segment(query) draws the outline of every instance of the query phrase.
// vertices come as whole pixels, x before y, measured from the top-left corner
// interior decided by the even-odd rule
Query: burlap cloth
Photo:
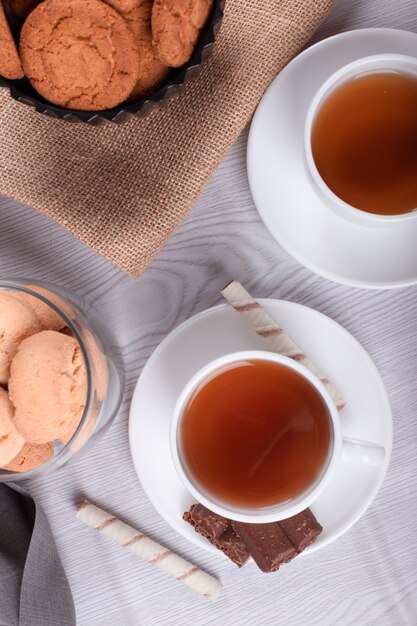
[[[121,125],[109,123],[97,128],[45,118],[27,106],[13,101],[6,90],[0,90],[0,193],[27,204],[67,228],[70,232],[132,275],[139,275],[192,207],[213,171],[249,120],[265,90],[277,73],[306,42],[337,0],[227,0],[223,25],[213,53],[198,76],[187,85],[185,92],[145,118],[134,118]]]

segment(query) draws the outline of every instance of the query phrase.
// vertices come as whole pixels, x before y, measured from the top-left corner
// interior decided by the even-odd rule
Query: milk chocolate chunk
[[[254,524],[232,521],[232,526],[236,534],[242,539],[254,561],[263,572],[273,572],[278,570],[281,564],[288,562],[298,554],[297,550],[285,533],[278,522],[270,523]]]
[[[244,543],[235,533],[229,520],[209,510],[201,504],[193,504],[189,511],[184,513],[183,519],[194,526],[195,530],[205,537],[216,547],[225,553],[239,568],[249,559],[249,552]]]
[[[307,509],[292,517],[278,522],[255,524],[232,521],[212,512],[200,504],[193,504],[188,512],[184,513],[183,519],[194,526],[195,530],[204,536],[214,545],[221,550],[235,563],[240,567],[251,557],[263,572],[273,572],[278,570],[281,564],[288,562],[313,543],[322,531],[322,528],[311,511]]]
[[[302,551],[315,541],[315,540],[322,531],[322,528],[309,508],[300,513],[288,519],[280,521],[279,524],[296,549],[298,553]]]

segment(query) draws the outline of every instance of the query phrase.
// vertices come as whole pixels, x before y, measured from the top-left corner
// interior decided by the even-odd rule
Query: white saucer
[[[306,174],[304,163],[303,136],[306,113],[313,96],[322,83],[343,66],[364,56],[382,53],[395,53],[416,56],[417,35],[410,32],[387,29],[362,29],[334,36],[310,47],[292,61],[275,79],[265,94],[255,114],[249,134],[247,160],[249,183],[255,204],[265,224],[275,238],[290,255],[311,270],[331,280],[354,286],[372,288],[390,288],[407,286],[417,282],[417,221],[394,225],[388,228],[371,228],[350,223],[337,216],[323,204]]]
[[[254,349],[265,349],[264,343],[229,305],[220,305],[196,315],[181,325],[163,340],[146,363],[136,387],[130,408],[129,436],[131,453],[135,469],[144,490],[157,511],[175,530],[198,546],[217,554],[222,554],[182,519],[182,514],[193,504],[193,499],[177,476],[169,447],[169,424],[177,396],[190,377],[199,369],[214,358],[239,350]],[[386,392],[376,367],[362,346],[342,327],[324,315],[301,305],[277,300],[259,300],[262,304],[296,342],[338,386],[348,403],[342,414],[342,427],[345,435],[385,446],[386,454],[383,464],[377,467],[352,462],[341,461],[329,485],[311,508],[324,528],[318,540],[304,553],[311,553],[325,546],[347,531],[363,514],[374,498],[384,478],[389,461],[392,444],[392,416]]]

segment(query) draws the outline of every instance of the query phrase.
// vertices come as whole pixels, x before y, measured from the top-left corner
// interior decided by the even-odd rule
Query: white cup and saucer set
[[[352,207],[330,190],[321,177],[314,162],[311,146],[311,132],[314,119],[322,100],[342,82],[367,73],[386,71],[417,75],[417,37],[415,33],[391,29],[363,29],[348,32],[328,38],[306,49],[283,69],[267,90],[255,114],[248,139],[247,164],[249,182],[254,202],[264,223],[278,243],[293,257],[312,271],[331,280],[351,286],[378,289],[406,287],[417,283],[417,211],[396,215],[375,215]]]
[[[383,481],[388,467],[392,445],[392,414],[385,387],[375,365],[365,350],[349,332],[330,318],[310,308],[292,302],[270,299],[257,300],[283,328],[339,389],[348,403],[339,416],[333,407],[332,414],[337,425],[336,442],[331,465],[313,494],[297,503],[296,508],[263,512],[261,517],[242,518],[238,512],[217,507],[215,501],[204,499],[204,494],[188,480],[181,468],[173,441],[173,430],[184,400],[199,379],[221,364],[239,356],[257,355],[266,359],[283,358],[266,350],[264,342],[230,305],[222,304],[197,314],[172,331],[157,347],[143,368],[132,399],[129,424],[129,437],[132,460],[141,485],[154,507],[172,528],[197,546],[222,557],[222,553],[181,518],[194,502],[199,502],[230,518],[263,521],[287,517],[308,505],[324,529],[317,540],[300,555],[312,553],[328,545],[349,530],[372,503]]]
[[[323,548],[348,531],[365,512],[379,491],[389,465],[393,436],[392,414],[386,390],[375,365],[365,350],[349,332],[321,313],[295,303],[271,299],[258,299],[259,303],[340,391],[347,403],[343,411],[337,411],[320,381],[300,364],[272,352],[233,307],[223,304],[197,314],[172,331],[154,351],[141,373],[131,404],[129,434],[131,454],[140,483],[155,508],[171,527],[195,545],[220,556],[221,552],[181,518],[194,502],[199,502],[216,513],[234,520],[255,523],[283,520],[309,507],[324,529],[317,540],[301,554],[310,554]],[[314,125],[323,102],[342,85],[356,77],[386,72],[417,77],[417,34],[387,29],[367,29],[341,34],[316,44],[299,55],[273,81],[255,113],[249,136],[247,162],[249,181],[255,204],[267,228],[287,252],[311,270],[327,278],[347,285],[372,289],[403,287],[417,283],[417,210],[381,214],[361,209],[338,196],[324,180],[315,158],[312,140]],[[178,437],[184,406],[196,386],[219,368],[238,359],[252,359],[279,362],[295,370],[315,387],[328,408],[332,427],[332,440],[326,465],[314,485],[293,502],[257,510],[243,510],[216,499],[194,479],[184,459]]]

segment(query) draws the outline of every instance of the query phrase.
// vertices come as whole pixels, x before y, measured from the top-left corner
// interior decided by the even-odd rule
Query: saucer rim
[[[393,420],[392,411],[388,395],[380,373],[374,362],[362,344],[345,328],[335,320],[321,312],[300,303],[274,298],[256,298],[263,307],[273,302],[291,308],[297,308],[309,311],[313,316],[326,319],[326,322],[336,326],[339,332],[345,335],[360,351],[363,358],[372,372],[378,385],[380,397],[382,398],[386,408],[384,420],[387,428],[387,441],[385,445],[386,456],[379,470],[378,476],[363,505],[357,509],[356,513],[347,526],[343,528],[333,536],[317,544],[313,544],[298,556],[305,556],[318,551],[333,543],[351,529],[365,513],[374,501],[384,481],[390,463],[393,441]],[[200,537],[188,536],[180,531],[175,520],[171,521],[171,516],[162,514],[158,503],[147,483],[142,479],[143,475],[134,448],[134,430],[137,426],[134,414],[138,415],[136,408],[143,387],[146,382],[144,374],[150,369],[170,342],[178,335],[186,330],[195,323],[222,309],[226,310],[230,308],[227,303],[221,303],[194,314],[183,322],[166,335],[148,358],[137,380],[130,405],[128,430],[129,448],[134,470],[145,495],[157,513],[170,527],[174,531],[187,541],[199,548],[226,559],[225,555],[208,542],[201,542]],[[183,484],[184,489],[192,497]]]
[[[256,159],[252,157],[257,139],[255,136],[264,108],[268,106],[271,92],[276,89],[276,85],[285,79],[299,64],[322,48],[331,47],[339,41],[366,37],[370,35],[382,36],[385,34],[396,35],[400,38],[407,38],[417,43],[417,33],[395,28],[376,28],[355,29],[333,35],[323,39],[305,49],[286,65],[273,80],[264,94],[255,112],[250,126],[247,143],[246,158],[246,167],[249,187],[256,210],[265,226],[275,240],[293,259],[312,272],[333,282],[347,286],[372,290],[397,289],[409,287],[417,284],[417,268],[415,277],[411,279],[402,279],[386,281],[370,281],[343,275],[313,261],[307,257],[281,234],[280,230],[274,224],[268,209],[262,208],[262,202],[257,202],[256,182],[256,174],[257,170]],[[364,225],[356,225],[362,229],[370,231],[370,226]],[[410,225],[405,220],[402,226]],[[368,56],[377,54],[369,52]]]

